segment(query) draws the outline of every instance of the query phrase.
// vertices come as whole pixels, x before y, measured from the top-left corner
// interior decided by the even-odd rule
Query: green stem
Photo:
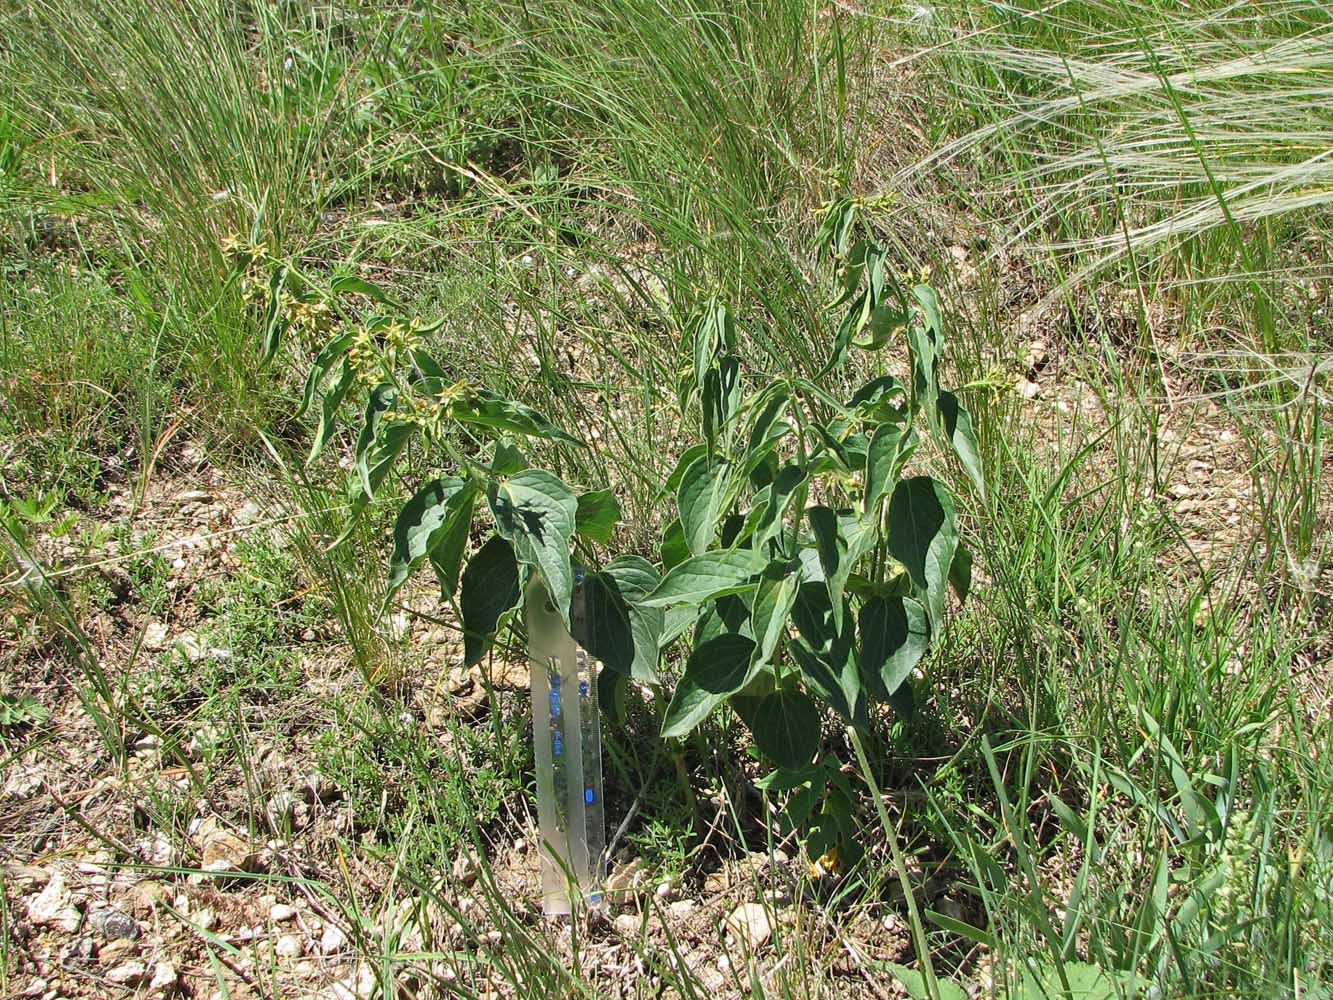
[[[855,726],[849,724],[846,728],[864,778],[871,791],[879,818],[889,845],[892,859],[906,903],[914,944],[919,957],[927,991],[932,1000],[941,1000],[941,994],[932,963],[924,929],[916,903],[913,889],[908,876],[905,859],[898,841],[897,829],[890,821],[879,789],[872,772],[859,732]]]

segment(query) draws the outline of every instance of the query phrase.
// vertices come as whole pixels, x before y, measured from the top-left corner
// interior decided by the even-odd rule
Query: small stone
[[[283,833],[293,829],[299,829],[305,825],[306,811],[304,802],[291,790],[282,790],[275,793],[266,803],[266,814],[270,827],[274,832]]]
[[[331,991],[334,1000],[367,1000],[377,992],[376,977],[372,968],[368,965],[363,963],[333,984]]]
[[[155,964],[149,987],[153,992],[164,993],[171,991],[176,987],[178,978],[177,970],[172,963],[165,961],[159,961]]]
[[[281,923],[292,919],[297,915],[297,910],[289,904],[275,903],[270,909],[269,916],[271,921],[275,923]]]
[[[193,919],[193,923],[202,930],[209,931],[213,930],[217,925],[217,918],[214,910],[210,907],[199,910],[195,915]]]
[[[623,892],[637,887],[642,881],[646,874],[646,867],[640,858],[634,858],[628,862],[616,867],[607,880],[606,889],[611,892]]]
[[[98,956],[101,964],[105,967],[110,967],[137,956],[139,952],[139,947],[136,941],[126,938],[121,938],[107,942],[98,951]]]
[[[476,881],[477,875],[476,866],[468,854],[460,854],[455,860],[452,866],[451,872],[454,880],[465,886],[471,885]]]
[[[112,983],[128,986],[139,985],[148,979],[149,975],[148,969],[145,963],[139,960],[134,960],[126,962],[107,971],[106,978]]]
[[[347,935],[336,925],[331,923],[324,930],[320,940],[320,953],[327,955],[335,953],[343,949],[347,943]]]
[[[215,825],[203,834],[201,866],[205,871],[212,872],[241,871],[253,871],[255,864],[255,856],[248,841],[227,830],[219,828]]]
[[[97,948],[94,939],[89,935],[82,935],[75,939],[62,950],[61,957],[61,963],[66,966],[79,965],[89,965],[97,959]]]
[[[134,886],[132,897],[137,907],[152,910],[163,904],[167,901],[167,888],[162,882],[152,879],[145,879]]]
[[[81,919],[78,909],[74,906],[62,875],[56,874],[39,894],[31,898],[28,903],[28,915],[31,922],[38,925],[49,926],[63,933],[71,934],[78,930]]]
[[[667,908],[668,916],[675,921],[681,921],[690,918],[697,908],[697,904],[692,900],[684,899],[671,902]]]
[[[1029,400],[1035,399],[1040,392],[1040,388],[1036,383],[1026,379],[1021,379],[1015,385],[1015,391],[1023,398]]]
[[[92,928],[108,940],[125,939],[129,940],[138,939],[141,929],[133,918],[115,909],[108,907],[97,907],[89,912],[89,922]]]
[[[285,958],[293,958],[300,957],[304,951],[304,946],[300,937],[294,934],[280,935],[275,943],[274,948],[275,955]]]
[[[1168,494],[1174,498],[1181,499],[1191,496],[1193,492],[1193,488],[1188,483],[1172,483],[1167,490]]]
[[[746,903],[737,907],[726,919],[727,928],[738,941],[744,943],[750,951],[756,950],[768,941],[773,932],[773,924],[769,912],[763,905],[756,903]]]
[[[46,979],[42,978],[34,978],[28,983],[21,996],[28,997],[40,997],[45,995],[48,989],[48,983]]]
[[[617,916],[613,921],[613,926],[616,932],[624,937],[637,936],[641,926],[641,919],[633,914],[626,913]]]
[[[142,642],[144,648],[150,651],[160,651],[166,647],[169,633],[168,627],[164,623],[158,622],[151,622],[145,627]]]
[[[672,898],[675,893],[675,884],[673,879],[666,879],[657,885],[654,891],[656,899],[663,902]]]

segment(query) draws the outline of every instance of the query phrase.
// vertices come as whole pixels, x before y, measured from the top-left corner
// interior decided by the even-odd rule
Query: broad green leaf
[[[572,615],[572,635],[592,657],[599,659],[610,669],[626,674],[632,673],[635,657],[635,639],[630,618],[630,608],[620,593],[614,580],[597,572],[583,575],[582,588],[582,614],[578,613],[578,596],[574,597],[576,610]]]
[[[861,332],[853,338],[853,345],[863,350],[877,351],[885,347],[891,340],[905,329],[908,321],[908,315],[897,303],[883,303],[876,306],[871,312],[869,318]]]
[[[500,616],[518,604],[520,599],[518,568],[513,549],[507,540],[497,535],[491,538],[472,556],[462,574],[460,608],[464,630],[465,665],[470,666],[483,658],[494,636]]]
[[[806,469],[793,463],[784,466],[778,473],[770,489],[769,503],[766,511],[755,528],[752,545],[757,549],[761,549],[765,543],[779,535],[783,529],[785,516],[791,501],[806,479]]]
[[[355,476],[351,498],[354,509],[359,510],[372,498],[414,430],[414,425],[391,418],[392,408],[397,398],[397,389],[388,383],[381,383],[372,389],[355,450],[354,465]]]
[[[927,986],[923,973],[899,963],[885,961],[884,965],[890,973],[904,989],[912,1000],[935,1000]],[[939,990],[939,1000],[967,1000],[968,994],[962,987],[950,980],[937,978],[936,982]]]
[[[943,334],[943,325],[937,299],[933,290],[928,285],[920,284],[913,287],[913,292],[921,311],[921,321],[910,323],[908,327],[908,341],[912,357],[913,381],[917,405],[923,406],[928,414],[935,408],[938,394],[938,374]]]
[[[891,496],[888,514],[888,551],[907,569],[917,594],[923,598],[931,622],[937,626],[942,623],[945,592],[949,571],[958,542],[955,512],[953,502],[944,486],[928,476],[919,476],[898,483]]]
[[[788,646],[809,685],[823,695],[841,716],[859,726],[865,722],[865,703],[855,655],[852,630],[845,608],[843,617],[846,627],[840,631],[834,627],[832,610],[826,583],[816,581],[801,583],[791,617],[802,637]]]
[[[834,338],[833,347],[829,358],[817,374],[816,379],[822,379],[839,367],[846,359],[850,345],[857,330],[858,319],[868,300],[867,293],[863,291],[856,299],[840,324]]]
[[[621,516],[621,509],[613,491],[609,489],[586,492],[577,496],[576,532],[585,538],[604,544],[609,543],[612,534]]]
[[[902,419],[905,415],[906,389],[896,377],[889,375],[882,375],[872,379],[859,388],[846,407],[862,419],[876,418],[875,423],[882,419]]]
[[[864,480],[865,512],[871,513],[877,510],[880,500],[889,494],[906,461],[916,446],[916,434],[911,428],[891,423],[883,423],[876,428],[870,439],[867,451]]]
[[[751,613],[751,626],[756,642],[755,654],[756,664],[761,665],[769,662],[787,628],[788,619],[796,599],[800,578],[796,567],[784,561],[773,561],[765,570],[754,596]]]
[[[305,384],[302,401],[296,415],[299,419],[312,405],[315,393],[320,383],[337,360],[347,353],[356,335],[355,329],[349,329],[333,337],[319,352],[313,362]]]
[[[343,358],[337,375],[322,399],[319,419],[306,464],[310,465],[316,460],[332,435],[335,426],[334,419],[337,411],[355,381],[354,373],[351,367],[349,359]]]
[[[288,325],[287,312],[282,303],[282,296],[290,276],[290,269],[284,265],[275,269],[270,277],[264,324],[263,351],[260,365],[267,365],[276,354],[280,346],[282,336]]]
[[[677,501],[684,538],[691,553],[695,555],[705,552],[714,540],[728,483],[730,466],[727,462],[706,454],[696,459],[686,470],[678,487]]]
[[[639,603],[660,583],[660,576],[651,563],[639,556],[627,555],[615,558],[603,569],[602,575],[613,582],[629,607],[629,616],[634,645],[634,656],[630,674],[638,681],[646,683],[658,683],[659,643],[665,630],[666,613],[661,609],[645,607]]]
[[[908,677],[927,649],[930,635],[925,609],[920,603],[910,598],[874,596],[863,604],[858,614],[861,670],[882,698],[893,694]]]
[[[488,500],[499,533],[511,543],[518,561],[539,570],[567,626],[573,579],[570,562],[570,541],[574,532],[577,509],[577,497],[558,477],[542,470],[528,469],[504,480],[493,482],[488,490]]]
[[[451,500],[452,511],[442,534],[428,552],[429,557],[443,596],[450,599],[457,592],[463,556],[470,536],[476,501],[481,489],[474,484],[470,484],[461,494]]]
[[[1121,997],[1131,995],[1144,984],[1131,972],[1104,969],[1097,965],[1078,961],[1062,961],[1060,970],[1047,961],[1034,961],[1025,967],[1021,983],[1006,995],[1005,1000],[1053,1000],[1057,998],[1073,1000],[1117,1000]],[[1063,986],[1067,980],[1068,992]]]
[[[687,470],[698,458],[708,454],[708,446],[700,442],[688,448],[682,454],[672,472],[668,477],[661,491],[658,495],[659,499],[669,496],[674,497]]]
[[[710,448],[727,426],[739,400],[740,380],[740,361],[733,354],[719,359],[718,364],[707,371],[704,376],[701,396],[704,436]]]
[[[495,443],[491,461],[487,467],[493,476],[506,476],[513,475],[529,467],[527,459],[517,447],[508,441],[500,440]]]
[[[684,537],[684,532],[679,519],[674,519],[667,527],[664,532],[660,548],[660,556],[664,571],[669,571],[689,558],[690,553]]]
[[[954,588],[961,603],[965,601],[970,591],[972,576],[973,559],[970,550],[960,541],[954,553],[949,570],[949,582]]]
[[[350,293],[359,294],[378,302],[385,304],[392,304],[392,300],[384,289],[378,285],[365,279],[352,275],[345,274],[334,277],[330,284],[331,291],[335,294],[345,294]]]
[[[970,414],[953,393],[941,389],[938,398],[938,408],[944,432],[968,475],[980,494],[984,497],[984,480],[982,462],[978,441],[972,426]]]
[[[516,401],[505,399],[486,390],[478,390],[465,402],[460,402],[453,407],[452,417],[462,423],[498,429],[533,437],[580,446],[584,444],[534,409]]]
[[[780,768],[795,770],[808,764],[819,747],[821,732],[821,719],[819,709],[808,695],[798,690],[777,690],[761,698],[749,702],[744,718],[754,736],[757,747]]]
[[[464,480],[454,476],[432,480],[419,489],[404,505],[397,517],[393,531],[394,547],[390,561],[385,599],[386,604],[408,578],[416,567],[444,537],[450,525],[451,516],[466,498],[461,496],[469,486]]]
[[[689,558],[670,570],[659,585],[641,604],[648,607],[665,607],[669,605],[686,603],[695,604],[729,594],[739,593],[757,586],[751,579],[764,568],[766,561],[759,553],[747,549],[710,552]]]
[[[663,718],[662,736],[666,738],[683,736],[689,733],[729,696],[743,689],[750,676],[753,640],[737,634],[727,633],[696,646],[687,661],[685,671]]]

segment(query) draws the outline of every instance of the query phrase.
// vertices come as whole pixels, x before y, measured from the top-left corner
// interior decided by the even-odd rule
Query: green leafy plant
[[[943,482],[907,470],[924,433],[934,434],[953,451],[979,491],[983,488],[981,460],[969,413],[938,381],[945,331],[936,295],[927,284],[905,285],[893,274],[886,249],[858,235],[860,203],[846,198],[827,206],[819,242],[837,271],[831,308],[842,313],[826,375],[843,366],[852,347],[872,351],[905,341],[908,364],[903,379],[887,374],[870,379],[843,402],[803,374],[786,374],[747,384],[738,354],[735,318],[716,300],[699,311],[684,333],[681,406],[698,412],[702,440],[684,453],[667,483],[680,513],[662,537],[663,580],[636,606],[665,611],[664,641],[691,632],[691,651],[662,723],[664,737],[683,737],[723,703],[729,705],[752,732],[757,748],[779,768],[762,783],[769,792],[789,791],[786,819],[808,830],[809,855],[836,860],[855,851],[850,789],[837,761],[819,758],[824,704],[851,726],[864,730],[878,701],[909,717],[918,696],[917,666],[943,625],[947,588],[966,597],[972,559],[960,540],[953,498]]]
[[[30,695],[0,694],[0,728],[18,727],[43,722],[49,715],[48,709]]]
[[[315,462],[332,437],[341,411],[356,401],[362,405],[349,481],[350,522],[375,498],[410,442],[417,441],[439,473],[418,483],[396,516],[385,598],[386,606],[416,569],[428,563],[463,628],[466,666],[480,661],[514,615],[530,575],[538,573],[567,627],[575,622],[570,610],[576,585],[582,588],[587,608],[575,636],[611,669],[655,680],[656,644],[635,650],[635,638],[651,634],[661,613],[631,607],[626,597],[644,596],[656,586],[659,575],[648,561],[629,556],[611,560],[599,571],[583,570],[598,563],[596,547],[608,543],[621,512],[611,491],[576,492],[556,474],[532,466],[522,447],[528,442],[543,442],[558,449],[584,447],[583,443],[527,405],[454,377],[423,345],[438,326],[400,318],[400,309],[380,287],[356,276],[336,276],[325,286],[270,256],[262,244],[232,240],[227,247],[264,330],[264,359],[274,358],[286,333],[294,328],[331,334],[317,353],[306,381],[300,413],[318,407],[317,426],[307,462]],[[475,547],[474,521],[485,525]],[[356,303],[370,303],[364,316]]]

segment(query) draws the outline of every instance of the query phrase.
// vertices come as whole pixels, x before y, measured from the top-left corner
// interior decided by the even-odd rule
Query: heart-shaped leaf
[[[628,605],[629,619],[634,645],[634,654],[630,672],[635,680],[645,683],[658,683],[657,666],[659,659],[659,643],[664,632],[666,615],[662,608],[643,607],[640,603],[660,583],[660,577],[653,565],[641,557],[626,555],[612,560],[602,571],[602,575],[612,581]]]
[[[821,728],[820,710],[808,695],[798,690],[776,690],[759,699],[745,699],[746,707],[742,717],[751,730],[758,748],[779,767],[788,770],[796,770],[807,766],[819,747]]]
[[[897,691],[924,654],[928,646],[930,633],[925,608],[912,598],[876,596],[862,604],[858,617],[860,640],[860,664],[863,676],[868,679],[881,697],[887,697]]]
[[[697,645],[688,659],[684,674],[664,715],[662,733],[663,738],[683,736],[690,732],[729,696],[743,689],[750,677],[753,640],[735,633],[726,633]]]
[[[508,541],[497,535],[488,540],[471,558],[463,572],[460,605],[464,630],[465,655],[464,664],[469,667],[483,658],[494,636],[500,616],[518,604],[520,597],[518,567],[513,548]]]
[[[648,607],[665,607],[669,605],[687,603],[696,604],[728,594],[739,593],[757,586],[751,579],[764,568],[766,562],[760,553],[747,549],[710,552],[691,557],[670,570],[656,589],[640,603]]]
[[[938,399],[938,410],[945,435],[979,494],[984,496],[984,477],[979,445],[968,410],[964,408],[953,393],[941,389]]]
[[[621,509],[613,491],[609,489],[586,492],[578,495],[575,524],[577,533],[586,538],[604,545],[609,543],[612,534],[621,516]]]
[[[729,477],[730,465],[716,457],[705,454],[697,458],[686,470],[682,477],[677,494],[677,501],[684,538],[691,553],[697,555],[707,550],[714,540]]]
[[[891,496],[888,515],[888,549],[891,555],[905,566],[911,578],[916,593],[922,597],[932,623],[942,623],[944,600],[949,571],[958,542],[955,511],[952,499],[943,485],[928,476],[919,476],[898,483]]]
[[[386,605],[420,562],[426,558],[447,533],[451,523],[451,516],[463,505],[471,491],[468,483],[457,477],[446,477],[432,480],[419,489],[404,505],[396,520],[393,532],[394,547],[390,562],[385,599]]]
[[[528,469],[504,480],[493,482],[488,491],[488,500],[499,533],[512,544],[517,560],[538,570],[542,575],[554,601],[567,625],[573,585],[569,547],[576,523],[577,497],[558,477],[542,470]]]

